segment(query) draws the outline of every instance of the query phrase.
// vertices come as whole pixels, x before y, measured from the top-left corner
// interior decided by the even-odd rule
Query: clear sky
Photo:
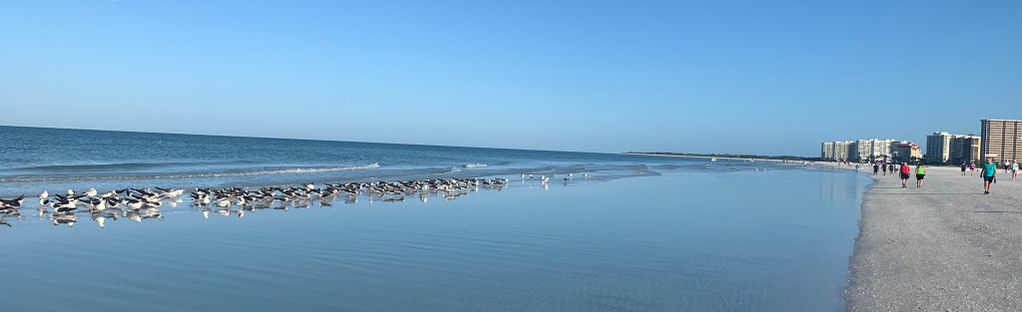
[[[544,1],[88,1],[14,1],[0,1],[0,124],[366,141],[615,152],[637,150],[817,155],[820,140],[890,137],[924,142],[924,135],[937,130],[977,133],[980,118],[1022,118],[1022,1]]]

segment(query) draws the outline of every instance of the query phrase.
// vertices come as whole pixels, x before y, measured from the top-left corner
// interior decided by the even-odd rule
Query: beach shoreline
[[[1022,269],[1022,231],[1016,230],[1022,219],[1022,181],[1012,181],[1001,172],[991,195],[983,195],[979,174],[962,176],[959,169],[942,167],[928,169],[923,188],[915,188],[915,177],[907,188],[901,188],[899,179],[890,175],[876,177],[877,183],[867,190],[863,198],[859,223],[859,233],[850,262],[849,283],[845,290],[848,311],[1018,311],[1022,307]]]

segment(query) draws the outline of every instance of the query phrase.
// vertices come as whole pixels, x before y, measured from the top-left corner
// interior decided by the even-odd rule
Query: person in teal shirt
[[[984,164],[981,176],[984,181],[984,194],[989,195],[991,186],[995,180],[995,177],[997,169],[997,165],[992,158],[988,158],[986,163]]]

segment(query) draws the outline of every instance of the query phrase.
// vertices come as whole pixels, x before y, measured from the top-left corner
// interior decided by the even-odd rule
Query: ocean
[[[602,172],[605,178],[656,173],[651,166],[700,166],[705,164],[660,158],[609,154],[392,144],[146,133],[11,127],[0,127],[0,196],[7,196],[77,188],[118,189],[128,187],[177,187],[258,186],[321,182],[420,179],[436,177],[473,177],[522,174],[549,175],[577,172]]]
[[[187,201],[163,207],[159,218],[106,218],[102,225],[87,212],[80,212],[76,223],[55,223],[47,214],[36,215],[34,199],[27,201],[21,218],[6,217],[10,227],[0,226],[5,245],[0,300],[9,311],[100,311],[139,309],[151,311],[231,310],[480,311],[843,311],[842,291],[846,282],[862,196],[872,179],[862,174],[767,161],[717,160],[564,152],[52,129],[0,127],[0,194],[7,198],[25,193],[32,199],[40,192],[133,187],[194,187],[292,185],[307,183],[472,177],[505,177],[511,182],[504,188],[475,190],[454,200],[434,196],[394,203],[362,199],[247,212],[238,208],[192,207]],[[527,176],[553,176],[549,184]]]

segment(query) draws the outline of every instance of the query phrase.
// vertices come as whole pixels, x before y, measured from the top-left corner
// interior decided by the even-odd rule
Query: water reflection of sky
[[[26,213],[23,220],[9,219],[15,227],[0,227],[5,240],[5,264],[0,271],[6,287],[0,297],[11,311],[94,311],[127,310],[144,305],[151,311],[242,310],[478,311],[483,310],[600,311],[641,310],[702,310],[826,311],[843,310],[842,289],[857,228],[860,194],[869,181],[851,173],[796,170],[717,172],[668,171],[659,176],[551,184],[515,183],[500,191],[481,190],[455,200],[406,198],[404,202],[385,202],[362,197],[347,205],[342,198],[325,206],[312,201],[308,208],[246,210],[191,207],[187,202],[161,208],[160,216],[102,216],[105,227],[75,225],[72,229]],[[77,223],[98,224],[91,214],[81,213]]]

